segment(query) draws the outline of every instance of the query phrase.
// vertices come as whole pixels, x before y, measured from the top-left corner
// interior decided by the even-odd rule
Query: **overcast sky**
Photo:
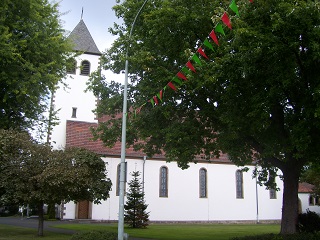
[[[90,32],[98,48],[101,52],[110,47],[115,38],[108,32],[108,28],[113,26],[114,21],[118,23],[122,21],[116,17],[112,8],[116,4],[116,0],[53,0],[57,2],[60,1],[59,6],[60,4],[59,10],[61,14],[62,25],[64,29],[71,32],[76,26],[79,22],[81,18],[82,9],[83,7],[83,14],[82,18]],[[104,73],[108,80],[115,80],[119,82],[123,82],[123,76],[114,74],[104,71]]]
[[[61,18],[64,29],[72,31],[79,22],[81,18],[82,9],[83,7],[83,19],[90,32],[96,43],[100,51],[104,51],[106,48],[110,47],[114,39],[108,31],[108,28],[112,26],[114,22],[122,22],[115,15],[112,7],[116,4],[116,0],[61,0],[59,9],[62,14]]]

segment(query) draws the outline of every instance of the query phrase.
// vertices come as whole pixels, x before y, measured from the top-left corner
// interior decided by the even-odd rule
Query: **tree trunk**
[[[44,208],[44,203],[41,201],[38,205],[38,216],[39,214],[38,223],[38,236],[43,236],[44,219],[44,213],[43,206]]]
[[[292,234],[296,233],[297,229],[298,217],[298,191],[299,177],[300,175],[298,170],[293,167],[287,167],[283,172],[283,183],[284,181],[283,198],[282,218],[281,225],[281,234]]]

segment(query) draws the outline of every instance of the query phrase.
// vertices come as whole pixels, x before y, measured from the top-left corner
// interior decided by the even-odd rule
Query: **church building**
[[[197,164],[191,163],[189,168],[185,170],[180,169],[175,162],[167,163],[164,156],[160,155],[149,158],[142,152],[136,152],[131,149],[126,150],[126,180],[130,181],[132,172],[139,171],[145,194],[145,200],[148,205],[147,211],[150,212],[149,220],[155,222],[265,222],[280,221],[282,204],[283,183],[279,178],[275,179],[280,191],[268,190],[263,186],[258,185],[252,175],[255,166],[246,166],[250,170],[245,172],[228,160],[227,155],[209,161],[199,159]],[[85,91],[87,87],[86,83],[91,73],[98,69],[101,54],[83,20],[81,20],[68,37],[74,42],[74,50],[83,52],[74,63],[74,68],[68,70],[68,75],[66,81],[67,86],[60,85],[54,95],[53,101],[54,109],[58,110],[59,125],[53,127],[51,137],[52,146],[56,149],[62,149],[66,147],[83,147],[100,154],[105,162],[109,177],[113,184],[109,199],[97,205],[87,201],[65,203],[63,207],[63,219],[87,219],[109,221],[117,221],[119,208],[120,142],[112,148],[107,148],[99,141],[93,141],[90,128],[97,126],[98,120],[93,111],[96,106],[96,98],[92,92]]]

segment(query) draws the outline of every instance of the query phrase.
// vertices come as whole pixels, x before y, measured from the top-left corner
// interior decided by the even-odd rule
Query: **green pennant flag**
[[[221,23],[218,23],[215,28],[215,31],[220,33],[224,35],[225,35],[225,33],[223,29],[223,27]]]
[[[155,104],[155,103],[153,99],[152,99],[149,100],[154,108]]]
[[[208,40],[209,39],[205,39],[205,41],[203,43],[205,46],[213,51],[214,51],[214,49],[212,45]]]
[[[183,84],[182,80],[177,77],[175,77],[171,80],[175,82],[180,86]]]
[[[192,58],[192,60],[199,64],[200,65],[202,65],[201,62],[200,58],[195,54],[194,54]]]
[[[185,66],[186,67],[184,67],[180,70],[186,74],[186,75],[189,74],[190,74],[190,69],[189,68]]]
[[[231,5],[230,3],[229,8],[234,12],[235,12],[238,17],[240,17],[238,9],[236,2],[236,0],[232,0]]]

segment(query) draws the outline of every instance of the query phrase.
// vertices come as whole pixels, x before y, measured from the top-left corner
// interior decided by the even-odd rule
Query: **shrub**
[[[316,232],[318,233],[300,233],[289,235],[270,234],[261,235],[251,236],[240,237],[232,238],[232,240],[319,240],[320,238],[320,232]]]
[[[298,221],[298,230],[301,232],[315,232],[320,231],[320,216],[316,213],[309,210],[307,210],[307,213],[305,213],[299,214]]]
[[[72,236],[70,240],[116,240],[117,238],[117,233],[110,232],[104,231],[90,231],[86,232],[80,232],[73,235]]]
[[[53,204],[51,203],[52,204],[48,204],[47,213],[49,219],[56,219],[55,206],[54,202]]]

